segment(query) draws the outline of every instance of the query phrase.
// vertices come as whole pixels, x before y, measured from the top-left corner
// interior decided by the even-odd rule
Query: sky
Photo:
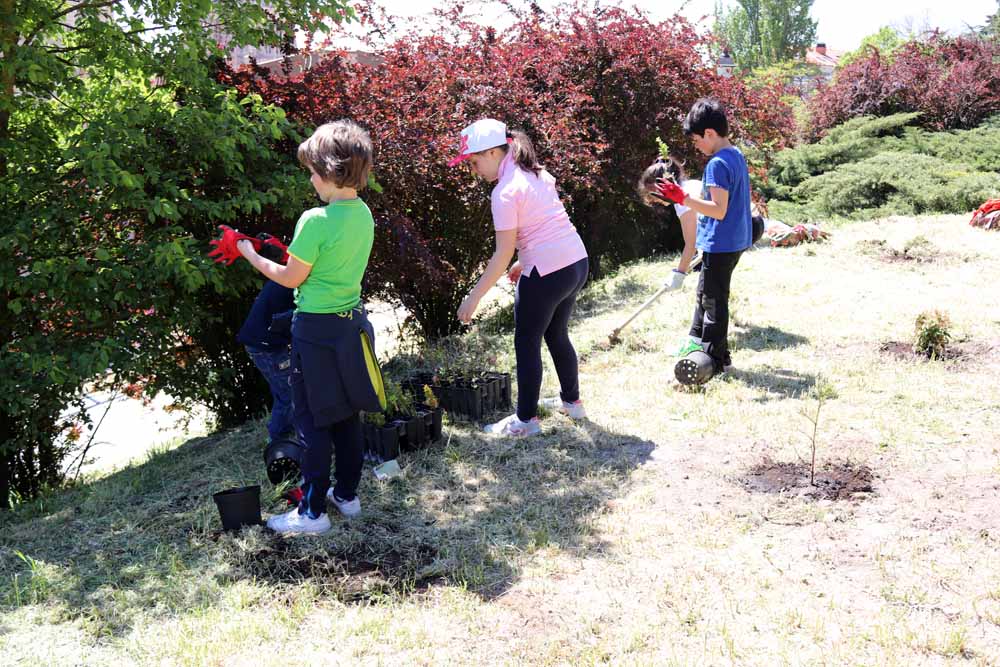
[[[998,10],[997,0],[949,0],[945,2],[925,0],[814,0],[810,15],[818,22],[817,41],[825,42],[830,48],[846,51],[858,47],[862,38],[877,31],[883,26],[907,29],[938,28],[950,33],[960,32],[968,26],[982,25],[986,16]],[[706,17],[701,24],[707,31],[711,26],[716,0],[623,0],[620,4],[641,7],[655,19],[663,19],[679,11],[693,22]],[[402,16],[413,16],[428,12],[435,4],[435,0],[380,0],[379,4],[388,8],[391,13]],[[544,8],[552,4],[551,0],[541,0],[539,4]],[[496,17],[486,15],[483,20],[494,22]],[[604,6],[618,3],[605,1]],[[735,5],[734,0],[728,0],[728,5]]]

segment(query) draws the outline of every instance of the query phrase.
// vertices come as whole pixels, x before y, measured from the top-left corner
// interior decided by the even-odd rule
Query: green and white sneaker
[[[675,356],[682,358],[687,356],[694,351],[698,351],[705,352],[702,343],[690,337],[687,342],[680,347]]]

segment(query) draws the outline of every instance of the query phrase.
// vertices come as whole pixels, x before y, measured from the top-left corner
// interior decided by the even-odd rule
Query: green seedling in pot
[[[428,407],[433,409],[439,407],[439,401],[433,392],[430,386],[425,384],[423,387],[424,403]]]

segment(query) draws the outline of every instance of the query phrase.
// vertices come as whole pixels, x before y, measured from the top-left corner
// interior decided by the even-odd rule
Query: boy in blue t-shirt
[[[729,299],[731,277],[743,251],[752,246],[752,229],[748,167],[744,156],[728,139],[729,123],[721,105],[715,98],[698,99],[689,112],[683,126],[684,134],[691,137],[698,151],[710,157],[704,171],[701,198],[685,196],[682,203],[698,213],[697,246],[702,252],[702,269],[697,289],[697,300],[688,343],[677,353],[682,357],[696,350],[702,350],[713,358],[716,372],[724,371],[732,363],[728,347]]]

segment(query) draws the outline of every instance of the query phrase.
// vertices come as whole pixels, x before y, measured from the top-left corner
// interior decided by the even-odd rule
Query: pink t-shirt
[[[491,204],[494,226],[497,231],[517,229],[516,246],[525,277],[535,268],[542,277],[587,257],[587,252],[558,195],[555,185],[556,181],[547,171],[542,170],[538,176],[516,166],[511,150],[501,163],[497,184],[491,194]]]

